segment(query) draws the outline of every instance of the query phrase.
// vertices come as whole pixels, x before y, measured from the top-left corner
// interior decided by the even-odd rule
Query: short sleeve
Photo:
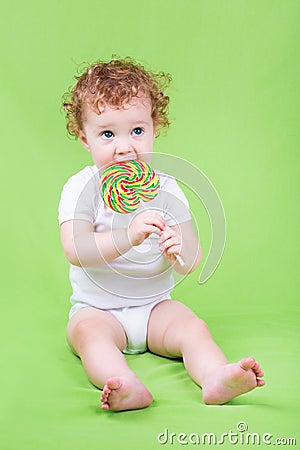
[[[191,215],[188,201],[185,195],[182,190],[178,185],[175,179],[171,176],[164,174],[160,174],[161,188],[160,193],[161,199],[163,206],[164,214],[169,226],[173,226],[177,224],[191,220]]]
[[[59,225],[69,220],[78,219],[86,220],[93,223],[95,219],[95,214],[99,201],[99,175],[97,170],[93,166],[89,166],[84,169],[69,179],[63,187],[59,204],[58,215]]]

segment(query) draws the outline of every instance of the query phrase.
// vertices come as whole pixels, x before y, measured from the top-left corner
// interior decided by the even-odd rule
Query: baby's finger
[[[157,226],[160,230],[164,230],[165,226],[165,221],[159,214],[153,213],[149,213],[144,217],[145,223],[150,224]]]
[[[180,254],[180,245],[174,245],[165,250],[168,255],[173,255],[175,256]]]
[[[180,242],[174,237],[171,238],[167,239],[167,240],[160,244],[160,250],[162,251],[166,251],[172,247],[177,245],[180,251]],[[174,253],[173,251],[170,253]]]
[[[173,237],[175,237],[175,232],[169,227],[167,227],[167,228],[163,230],[161,237],[159,241],[160,244],[162,244],[169,239]]]
[[[153,233],[157,234],[159,236],[161,235],[161,231],[159,227],[152,225],[147,225],[145,231],[148,235],[152,234]]]

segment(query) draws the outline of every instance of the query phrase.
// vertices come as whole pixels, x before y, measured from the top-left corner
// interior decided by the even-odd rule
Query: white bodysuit
[[[111,262],[88,268],[71,265],[70,270],[70,279],[73,291],[71,298],[72,307],[70,312],[70,316],[83,307],[93,307],[110,311],[122,323],[128,338],[127,348],[123,352],[136,353],[146,350],[146,333],[148,320],[151,310],[158,303],[169,298],[174,285],[172,268],[162,255],[158,243],[159,236],[154,233],[140,245],[132,248],[126,253]],[[100,192],[100,176],[96,166],[88,166],[69,179],[63,188],[59,205],[59,224],[71,220],[77,219],[86,220],[93,224],[95,232],[104,232],[114,229],[127,228],[134,216],[144,210],[151,210],[161,215],[167,222],[171,226],[191,220],[189,208],[186,197],[173,178],[163,173],[158,173],[161,187],[159,193],[155,199],[147,203],[143,202],[135,212],[127,214],[120,214],[109,209],[103,202]]]

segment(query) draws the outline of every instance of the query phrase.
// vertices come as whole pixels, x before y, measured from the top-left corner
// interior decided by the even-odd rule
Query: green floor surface
[[[93,0],[13,1],[2,2],[0,16],[1,60],[0,82],[1,96],[1,291],[0,450],[67,450],[191,448],[271,448],[275,446],[296,447],[288,438],[297,438],[299,447],[300,300],[299,263],[300,98],[299,91],[300,2],[295,0],[135,0],[108,2]],[[181,156],[203,171],[218,191],[224,208],[227,222],[227,240],[221,263],[212,278],[202,286],[198,284],[200,269],[176,287],[174,297],[192,307],[208,324],[216,340],[231,362],[251,354],[259,360],[265,373],[266,385],[223,406],[204,406],[201,391],[187,376],[181,362],[171,361],[148,354],[128,357],[129,363],[153,393],[155,401],[149,409],[120,413],[102,412],[99,402],[99,391],[89,383],[79,360],[68,349],[65,338],[70,292],[67,262],[61,249],[57,219],[57,207],[62,187],[69,177],[91,162],[88,153],[77,143],[66,136],[64,117],[60,108],[62,95],[74,81],[73,77],[82,63],[109,58],[114,54],[133,57],[155,71],[161,70],[172,73],[170,113],[172,125],[167,135],[158,138],[155,151]],[[211,244],[210,222],[203,205],[191,192],[187,192],[198,226],[205,260]],[[247,439],[260,439],[260,443],[245,443]]]

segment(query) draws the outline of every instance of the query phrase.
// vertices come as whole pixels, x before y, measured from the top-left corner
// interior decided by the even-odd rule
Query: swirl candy
[[[158,175],[155,172],[147,163],[139,160],[132,160],[125,162],[119,162],[113,163],[106,168],[102,174],[101,179],[101,194],[106,205],[111,209],[120,213],[130,213],[136,210],[140,205],[140,201],[148,202],[156,197],[160,187]]]

